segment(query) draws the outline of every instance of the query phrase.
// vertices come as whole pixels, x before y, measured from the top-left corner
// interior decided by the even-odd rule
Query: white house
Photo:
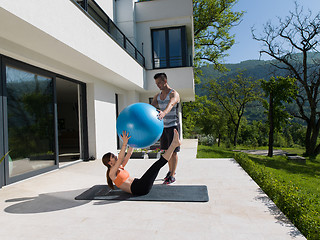
[[[137,102],[148,102],[158,91],[153,79],[154,73],[163,72],[167,73],[169,85],[178,91],[182,102],[194,100],[193,57],[193,15],[192,0],[152,0],[148,1],[120,0],[13,0],[0,0],[0,94],[0,152],[1,156],[10,151],[8,156],[0,166],[0,187],[62,166],[66,163],[93,158],[100,159],[106,151],[116,151],[119,146],[116,130],[116,119],[121,110],[130,104]]]

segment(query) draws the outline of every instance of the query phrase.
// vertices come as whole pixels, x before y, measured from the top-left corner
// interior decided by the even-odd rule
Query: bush
[[[310,198],[308,194],[302,194],[300,189],[292,182],[288,183],[279,180],[276,175],[265,167],[259,165],[253,161],[244,153],[235,153],[234,158],[242,167],[262,189],[274,202],[278,207],[291,221],[301,232],[308,239],[320,239],[320,214],[316,207],[319,203],[314,198]]]
[[[200,135],[198,138],[198,140],[199,144],[209,146],[213,146],[216,142],[216,138],[212,135]]]

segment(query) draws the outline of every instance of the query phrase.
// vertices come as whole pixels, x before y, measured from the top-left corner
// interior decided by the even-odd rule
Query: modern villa
[[[0,5],[0,77],[1,81],[0,90],[0,157],[10,152],[0,166],[0,187],[77,162],[92,159],[100,159],[105,152],[110,151],[116,152],[121,145],[116,132],[116,120],[121,110],[132,103],[141,102],[149,103],[158,90],[153,77],[157,72],[166,72],[169,85],[178,91],[182,102],[194,101],[195,96],[193,66],[194,47],[193,14],[193,0],[153,0],[147,1],[125,0],[57,0],[53,1],[43,0],[1,0]],[[180,115],[183,115],[180,104]]]

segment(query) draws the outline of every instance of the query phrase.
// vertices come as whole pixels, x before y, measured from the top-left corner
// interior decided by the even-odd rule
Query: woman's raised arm
[[[123,165],[125,160],[125,155],[126,149],[128,142],[128,140],[132,137],[125,131],[124,130],[121,136],[123,143],[123,144],[120,151],[118,156],[118,160],[115,165],[116,169],[118,169],[120,165]]]
[[[123,168],[127,163],[131,156],[134,150],[134,148],[133,147],[129,147],[127,151],[127,154],[126,154],[124,159],[122,163]]]

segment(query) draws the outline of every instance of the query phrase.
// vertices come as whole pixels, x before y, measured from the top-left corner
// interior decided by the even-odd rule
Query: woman
[[[128,172],[124,168],[130,158],[133,151],[133,147],[129,147],[127,154],[125,156],[125,153],[128,141],[131,138],[125,130],[121,136],[123,144],[118,157],[111,153],[110,152],[104,155],[102,159],[103,164],[108,167],[107,174],[107,181],[110,188],[114,189],[113,182],[119,188],[126,192],[130,193],[134,195],[144,195],[148,193],[151,189],[156,178],[160,170],[170,159],[176,147],[181,145],[178,132],[175,129],[173,140],[171,144],[167,150],[162,155],[159,160],[154,163],[145,173],[140,179],[130,177]]]

